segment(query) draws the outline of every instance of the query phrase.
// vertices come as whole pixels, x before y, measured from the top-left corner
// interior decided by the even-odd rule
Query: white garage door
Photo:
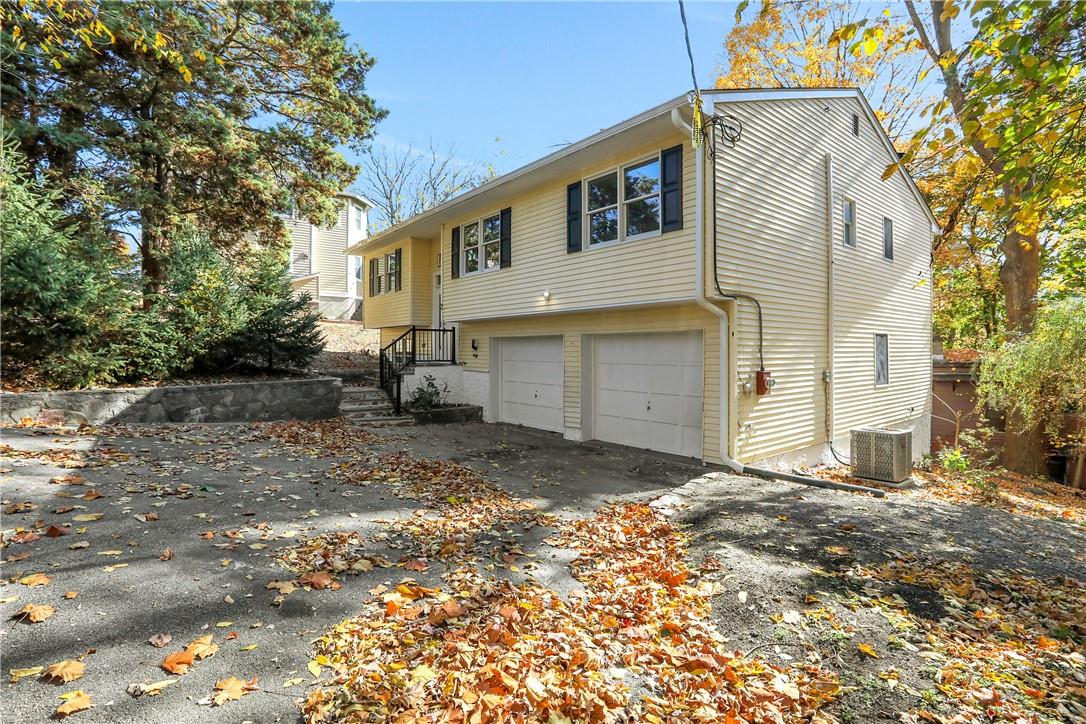
[[[563,407],[564,378],[562,337],[528,337],[524,338],[505,338],[500,340],[500,385],[501,421],[541,429],[560,432],[564,430]]]
[[[701,337],[697,332],[637,335],[609,335],[596,337],[594,349],[595,367],[593,409],[593,436],[600,440],[692,457],[701,457],[703,452],[702,417],[703,362]]]

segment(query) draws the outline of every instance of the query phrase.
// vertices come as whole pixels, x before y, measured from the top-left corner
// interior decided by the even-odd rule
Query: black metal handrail
[[[401,394],[402,390],[401,379],[403,372],[409,367],[417,363],[456,363],[455,340],[455,329],[431,329],[412,326],[402,334],[379,351],[379,383],[391,399],[396,414],[400,414],[402,405]]]

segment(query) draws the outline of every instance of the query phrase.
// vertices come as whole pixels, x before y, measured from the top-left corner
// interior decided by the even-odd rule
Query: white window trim
[[[493,272],[501,269],[500,253],[501,235],[501,209],[484,214],[477,218],[466,221],[459,225],[460,233],[460,247],[459,251],[460,277],[471,276]],[[485,267],[485,244],[495,242],[485,242],[483,236],[484,220],[497,217],[499,225],[499,235],[497,241],[499,248],[499,259],[498,264],[492,267]],[[477,223],[478,233],[478,242],[477,247],[479,251],[479,268],[474,271],[467,271],[466,256],[467,248],[465,244],[465,227]]]
[[[873,343],[873,370],[874,388],[881,389],[890,387],[891,382],[890,369],[890,360],[889,333],[875,332],[872,337]],[[880,383],[878,380],[878,339],[880,336],[886,338],[886,382]]]
[[[858,205],[853,197],[843,196],[841,205],[842,237],[842,246],[849,249],[858,249]],[[852,205],[852,219],[851,223],[852,231],[852,244],[848,242],[847,226],[845,216],[845,209],[849,203]]]
[[[380,275],[383,284],[383,288],[378,294],[391,293],[395,293],[403,290],[400,288],[393,290],[391,287],[394,276],[390,270],[390,262],[395,261],[397,249],[385,254],[382,257],[384,265]],[[402,273],[397,267],[397,273],[400,273],[402,280]]]
[[[884,261],[892,263],[895,258],[894,229],[894,223],[892,218],[884,215],[882,225],[882,250],[881,257]],[[890,256],[886,256],[886,236],[887,222],[889,222],[890,236]]]
[[[582,252],[609,247],[628,242],[658,237],[663,234],[662,227],[662,178],[658,179],[661,189],[654,193],[630,199],[625,198],[624,170],[655,160],[659,165],[661,176],[663,171],[662,150],[657,152],[581,178],[582,208]],[[611,205],[588,211],[588,186],[589,182],[610,174],[616,174],[617,186],[618,234],[615,240],[595,244],[591,244],[589,216],[593,213],[612,208]],[[654,195],[661,199],[660,210],[660,226],[654,230],[631,236],[626,236],[626,208],[628,204]]]

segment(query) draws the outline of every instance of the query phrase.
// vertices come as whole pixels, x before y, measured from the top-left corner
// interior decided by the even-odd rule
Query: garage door
[[[702,395],[703,381],[701,336],[697,333],[670,333],[643,335],[609,335],[596,337],[594,348],[595,369],[593,407],[593,436],[600,440],[692,457],[701,457],[703,451],[702,428]]]
[[[563,350],[561,337],[529,337],[525,338],[505,338],[500,340],[500,381],[501,421],[558,432],[564,431],[563,406]]]

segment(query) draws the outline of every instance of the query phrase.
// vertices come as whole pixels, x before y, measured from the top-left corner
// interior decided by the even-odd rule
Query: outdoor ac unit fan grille
[[[902,430],[856,429],[851,431],[851,459],[853,476],[892,483],[900,483],[908,479],[911,472],[911,452],[912,448],[911,431]]]

